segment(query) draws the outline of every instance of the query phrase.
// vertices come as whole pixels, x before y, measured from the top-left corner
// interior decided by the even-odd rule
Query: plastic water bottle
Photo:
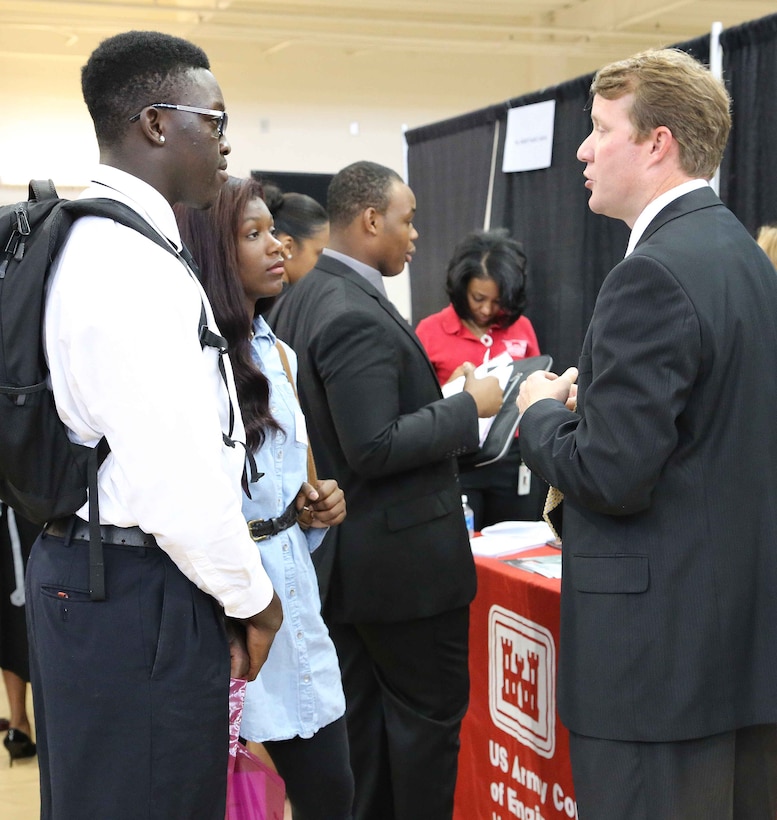
[[[467,495],[462,495],[461,498],[462,502],[462,506],[465,522],[469,537],[472,538],[474,534],[474,514],[472,509],[469,505]]]

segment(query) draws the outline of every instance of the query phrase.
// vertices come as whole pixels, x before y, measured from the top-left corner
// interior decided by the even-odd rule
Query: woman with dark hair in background
[[[292,285],[312,270],[329,239],[329,219],[326,211],[313,197],[300,193],[283,193],[275,186],[264,184],[264,200],[275,222],[275,236],[281,242],[284,261],[284,281]]]
[[[526,304],[526,257],[520,243],[509,237],[505,230],[472,232],[456,246],[448,264],[446,288],[451,304],[439,312],[423,319],[415,330],[431,360],[441,385],[461,375],[463,362],[470,362],[477,366],[506,352],[515,360],[539,355],[540,351],[532,324],[523,314]],[[547,485],[529,472],[521,461],[517,437],[507,455],[498,462],[461,474],[461,484],[474,513],[476,529],[505,520],[537,520],[541,516]]]
[[[280,293],[284,268],[281,242],[274,236],[273,219],[262,197],[262,186],[257,180],[229,178],[212,209],[201,211],[175,207],[182,237],[200,266],[203,285],[213,306],[219,330],[227,339],[249,446],[254,453],[260,478],[250,484],[242,505],[266,571],[283,603],[284,621],[257,679],[248,684],[240,731],[250,745],[261,743],[285,782],[294,820],[351,820],[353,787],[344,717],[345,705],[337,654],[320,614],[321,603],[311,552],[319,546],[328,526],[340,523],[345,516],[345,497],[333,479],[308,481],[307,438],[304,419],[296,397],[296,357],[292,349],[276,339],[260,312]]]

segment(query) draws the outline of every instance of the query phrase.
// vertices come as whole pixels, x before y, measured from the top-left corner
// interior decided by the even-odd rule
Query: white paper
[[[504,535],[513,537],[519,540],[523,543],[529,543],[528,539],[538,536],[540,540],[533,543],[544,542],[555,538],[555,536],[547,523],[543,520],[536,521],[505,521],[483,528],[482,535]]]
[[[475,537],[470,540],[472,551],[475,556],[496,557],[515,553],[536,548],[544,545],[555,537],[545,520],[535,522],[527,521],[513,521],[503,522],[483,529],[480,537]]]
[[[496,377],[503,391],[504,391],[513,372],[513,359],[506,351],[493,359],[486,361],[475,368],[474,374],[478,379],[488,375]],[[460,376],[442,386],[443,397],[447,397],[462,392],[466,377]],[[479,433],[479,443],[482,447],[495,416],[478,419]]]
[[[514,108],[508,111],[502,170],[505,173],[534,170],[551,167],[555,112],[555,99]]]

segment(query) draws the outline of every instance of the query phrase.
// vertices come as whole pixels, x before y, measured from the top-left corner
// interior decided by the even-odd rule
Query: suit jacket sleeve
[[[520,425],[521,448],[526,464],[580,505],[600,513],[623,515],[646,509],[666,462],[671,458],[683,429],[682,415],[701,362],[701,334],[698,318],[688,297],[669,269],[653,259],[635,253],[617,266],[603,283],[579,362],[578,412],[574,414],[554,399],[537,402],[523,414]]]
[[[412,334],[393,330],[385,335],[373,315],[354,309],[338,315],[335,320],[324,324],[310,342],[340,445],[351,469],[368,478],[381,477],[414,469],[478,448],[477,410],[474,400],[466,392],[443,400],[432,370]],[[387,316],[387,321],[397,321]]]

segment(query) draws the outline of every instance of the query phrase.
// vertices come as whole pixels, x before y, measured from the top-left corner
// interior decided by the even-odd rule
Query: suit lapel
[[[638,247],[664,225],[673,220],[694,211],[724,205],[708,185],[681,196],[671,202],[659,212],[649,224],[638,241],[636,247]]]
[[[388,314],[417,347],[422,354],[436,383],[438,383],[436,373],[423,346],[409,324],[390,301],[358,272],[336,258],[322,254],[316,266],[329,274],[341,277],[359,288],[366,294],[375,300],[382,310]]]

